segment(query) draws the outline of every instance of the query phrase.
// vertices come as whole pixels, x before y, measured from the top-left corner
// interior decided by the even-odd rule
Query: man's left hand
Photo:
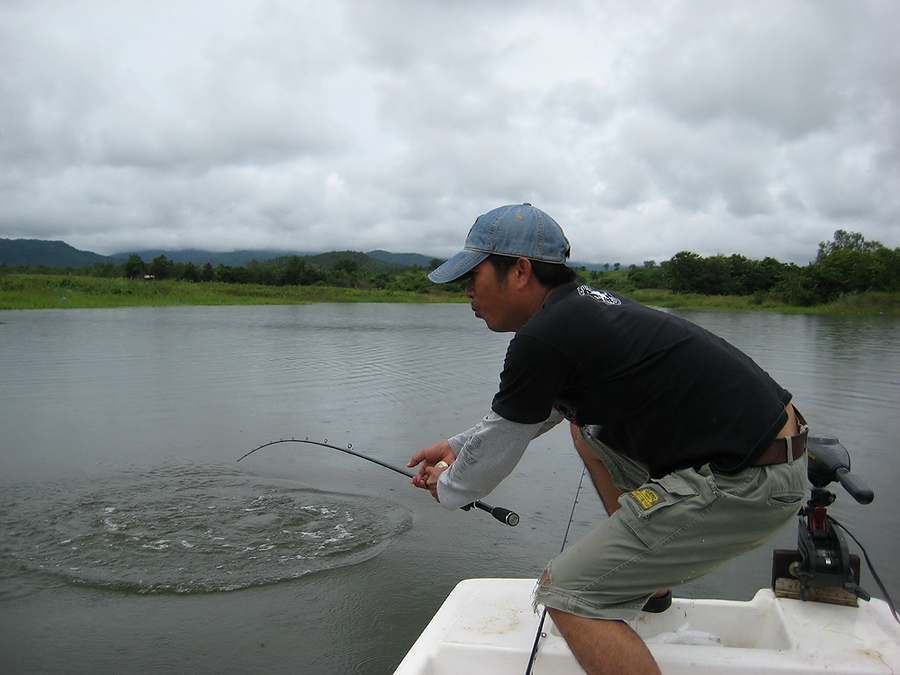
[[[437,487],[439,475],[448,468],[457,459],[448,442],[444,441],[424,449],[412,457],[407,466],[414,467],[421,464],[418,474],[412,478],[412,484],[418,487],[428,489],[438,502]]]

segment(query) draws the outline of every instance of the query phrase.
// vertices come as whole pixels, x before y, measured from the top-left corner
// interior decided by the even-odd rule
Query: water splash
[[[359,563],[378,554],[392,537],[409,528],[412,520],[404,507],[384,501],[318,491],[283,482],[211,467],[166,467],[147,472],[118,474],[102,482],[73,482],[4,487],[0,504],[0,555],[7,564],[61,578],[68,582],[138,593],[198,593],[234,590],[291,580],[317,571]]]

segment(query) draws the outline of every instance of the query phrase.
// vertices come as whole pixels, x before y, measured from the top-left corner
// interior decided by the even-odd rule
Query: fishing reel
[[[865,483],[850,473],[850,455],[846,448],[834,437],[819,437],[809,436],[808,441],[808,477],[811,484],[810,498],[799,514],[797,551],[776,550],[773,559],[772,586],[777,596],[834,604],[857,606],[859,597],[868,602],[870,595],[859,586],[860,557],[850,553],[843,529],[834,519],[827,515],[827,508],[836,500],[836,495],[826,488],[837,480],[859,504],[870,504],[874,498],[874,493]]]

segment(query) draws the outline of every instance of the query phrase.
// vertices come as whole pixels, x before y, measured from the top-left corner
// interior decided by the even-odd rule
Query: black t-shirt
[[[555,289],[543,306],[510,341],[499,390],[492,403],[493,411],[510,421],[531,424],[546,420],[555,405],[580,425],[601,425],[600,440],[618,451],[645,462],[654,478],[676,470],[709,462],[722,471],[736,471],[746,466],[770,444],[787,420],[784,408],[792,397],[750,358],[724,340],[686,320],[650,308],[617,295],[572,283]]]

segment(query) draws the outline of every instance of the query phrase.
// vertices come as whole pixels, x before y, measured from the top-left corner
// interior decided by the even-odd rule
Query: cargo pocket
[[[767,484],[772,486],[766,503],[771,506],[782,506],[790,508],[799,508],[806,495],[807,468],[804,461],[799,460],[792,465],[785,464],[766,467]]]
[[[696,488],[678,474],[669,474],[661,478],[649,481],[637,489],[622,495],[619,500],[622,507],[620,516],[632,532],[649,548],[655,547],[660,541],[669,535],[680,526],[677,521],[684,521],[685,516],[692,518],[681,509],[672,508],[699,494]]]
[[[776,506],[799,507],[804,498],[805,493],[789,492],[772,493],[768,498],[767,501],[769,505]]]

